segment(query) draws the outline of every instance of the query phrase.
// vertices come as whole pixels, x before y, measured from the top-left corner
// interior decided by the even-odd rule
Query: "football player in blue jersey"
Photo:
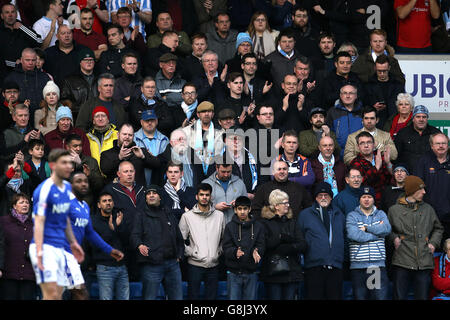
[[[71,174],[70,179],[72,191],[75,196],[72,200],[69,215],[71,221],[73,233],[79,244],[82,244],[83,240],[85,237],[90,243],[118,261],[119,261],[125,256],[122,252],[113,248],[101,238],[93,228],[90,216],[90,210],[88,205],[83,199],[89,194],[89,185],[88,178],[84,172],[80,171],[76,171]],[[69,287],[71,294],[73,300],[88,300],[88,293],[81,272],[80,266],[74,258],[71,258],[68,262],[70,277],[73,281]],[[70,253],[70,245],[66,240],[65,250]]]
[[[70,183],[64,180],[69,178],[72,168],[71,156],[69,151],[61,149],[55,149],[50,152],[49,159],[49,164],[52,171],[51,176],[40,184],[33,193],[33,209],[34,229],[33,239],[29,249],[30,258],[35,272],[37,284],[39,284],[43,295],[43,300],[60,300],[64,287],[69,285],[68,277],[66,276],[67,262],[67,255],[64,249],[66,238],[69,243],[73,255],[80,264],[84,259],[84,252],[74,236],[68,215],[70,210],[71,201],[74,197],[71,191],[71,187]]]

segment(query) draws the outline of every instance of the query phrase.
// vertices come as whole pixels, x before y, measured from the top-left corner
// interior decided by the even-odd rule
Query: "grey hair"
[[[289,200],[289,195],[285,192],[279,189],[275,189],[270,193],[268,201],[270,206],[271,211],[275,211],[275,206],[281,203],[285,200]]]
[[[115,81],[115,76],[110,73],[104,73],[99,76],[97,81],[97,85],[100,86],[101,80],[106,79],[112,80]]]
[[[202,55],[201,59],[203,62],[205,55],[215,55],[218,60],[218,54],[212,50],[206,50]]]
[[[396,104],[397,108],[400,101],[404,101],[406,100],[411,105],[411,109],[413,109],[415,104],[414,99],[412,95],[408,93],[399,93],[397,96]]]

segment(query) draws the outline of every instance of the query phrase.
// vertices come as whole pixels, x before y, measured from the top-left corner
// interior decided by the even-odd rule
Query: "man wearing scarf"
[[[197,161],[201,163],[194,163],[194,165],[201,165],[202,169],[199,172],[203,177],[200,181],[207,178],[215,170],[213,165],[211,171],[209,171],[210,166],[214,163],[214,157],[221,154],[223,151],[223,143],[221,131],[215,128],[212,120],[214,115],[214,105],[210,102],[204,101],[197,106],[197,116],[199,119],[192,124],[184,128],[183,129],[187,137],[188,146],[192,148]]]
[[[172,161],[169,161],[166,172],[167,179],[163,188],[161,197],[164,204],[168,211],[174,215],[178,222],[184,212],[191,210],[196,203],[195,197],[196,193],[194,188],[186,185],[184,178],[183,164],[178,164]]]
[[[319,143],[319,155],[311,160],[311,166],[315,175],[315,185],[323,181],[327,182],[331,186],[333,193],[333,197],[337,196],[338,192],[342,191],[345,187],[345,176],[346,168],[344,163],[338,158],[340,157],[334,155],[335,145],[334,140],[328,136],[324,136]]]

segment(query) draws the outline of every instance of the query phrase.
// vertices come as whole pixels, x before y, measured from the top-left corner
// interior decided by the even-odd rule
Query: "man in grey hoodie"
[[[217,296],[218,283],[219,279],[219,257],[222,253],[222,243],[225,226],[224,214],[220,211],[215,209],[211,202],[211,197],[212,187],[208,184],[202,183],[198,186],[196,197],[197,202],[192,209],[186,212],[182,215],[179,223],[179,227],[185,243],[185,254],[188,264],[188,300],[196,300],[200,299],[200,286],[202,281],[204,281],[205,293],[204,299],[215,300]]]
[[[236,39],[239,32],[235,30],[230,28],[231,24],[230,19],[228,14],[223,12],[216,15],[214,19],[215,30],[209,29],[206,34],[208,41],[208,49],[212,50],[218,54],[219,61],[223,64],[234,56],[236,49]]]
[[[230,222],[234,214],[233,208],[234,202],[239,196],[248,196],[244,182],[239,177],[232,174],[232,164],[216,164],[216,171],[202,182],[211,185],[212,189],[211,201],[216,209],[224,212],[225,222],[226,223]]]

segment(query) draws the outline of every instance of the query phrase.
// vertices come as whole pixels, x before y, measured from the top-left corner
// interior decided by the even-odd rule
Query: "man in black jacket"
[[[322,99],[322,108],[328,111],[328,109],[332,108],[337,100],[339,99],[340,88],[347,83],[351,83],[357,88],[358,92],[358,98],[362,98],[363,95],[362,84],[359,78],[356,74],[351,71],[351,57],[349,53],[345,52],[340,52],[335,56],[334,61],[335,71],[328,74],[322,83],[319,89],[319,93]]]
[[[109,50],[102,52],[98,64],[98,73],[103,73],[107,72],[113,74],[115,78],[119,77],[124,73],[121,67],[122,61],[122,56],[126,53],[131,51],[134,52],[131,48],[125,45],[123,40],[124,36],[123,30],[120,26],[116,25],[112,25],[107,28],[108,49]]]
[[[66,77],[63,82],[61,94],[61,100],[70,100],[72,103],[72,110],[73,118],[76,119],[80,108],[87,100],[98,95],[97,88],[97,80],[94,73],[95,61],[95,54],[90,48],[83,48],[78,53],[79,72]]]
[[[429,111],[424,105],[418,105],[414,107],[412,119],[409,125],[399,131],[394,142],[398,152],[397,162],[405,163],[410,170],[415,168],[420,158],[425,154],[431,152],[431,146],[430,148],[429,138],[432,134],[441,132],[440,130],[428,124]]]
[[[158,294],[161,282],[163,283],[165,292],[169,300],[182,300],[183,296],[182,287],[182,280],[180,266],[180,262],[184,254],[184,242],[179,228],[178,223],[173,214],[166,210],[161,204],[161,200],[162,192],[161,188],[155,185],[151,185],[145,192],[146,204],[142,211],[137,213],[133,226],[130,239],[131,245],[135,250],[140,267],[141,275],[141,280],[143,284],[143,299],[148,300],[155,300]]]
[[[99,296],[100,300],[110,300],[114,299],[121,300],[129,300],[129,286],[128,273],[126,265],[127,254],[125,252],[127,240],[129,233],[128,227],[123,221],[123,213],[117,210],[111,194],[106,192],[102,192],[99,197],[97,204],[98,210],[96,214],[92,216],[92,224],[94,229],[106,243],[119,250],[125,253],[125,258],[119,261],[116,260],[96,247],[92,247],[92,254],[97,270],[97,279],[99,286]]]
[[[228,270],[227,279],[230,286],[228,292],[229,300],[255,300],[257,292],[257,284],[258,276],[256,272],[257,268],[265,249],[265,237],[264,226],[257,221],[250,215],[251,209],[251,200],[243,195],[235,199],[234,208],[235,214],[230,222],[225,227],[223,243],[223,249],[225,257],[225,264]]]
[[[106,176],[107,183],[112,182],[116,176],[117,171],[121,162],[124,161],[128,161],[133,164],[136,174],[136,182],[141,185],[146,185],[144,170],[144,168],[157,169],[160,167],[160,163],[159,159],[149,153],[146,148],[141,148],[137,147],[133,139],[134,137],[134,131],[131,124],[124,124],[119,130],[118,135],[118,139],[114,141],[114,147],[101,153],[100,162],[100,169]]]
[[[2,46],[0,46],[0,54],[4,59],[3,63],[11,70],[15,67],[17,61],[20,57],[22,50],[26,48],[31,48],[40,47],[42,43],[42,38],[33,30],[25,26],[21,21],[17,20],[17,10],[13,3],[5,3],[1,8],[1,17],[3,21],[0,25],[0,39],[2,39]]]
[[[17,83],[20,88],[20,93],[19,100],[21,101],[30,100],[30,123],[34,123],[34,111],[37,110],[42,99],[42,90],[50,79],[50,77],[45,73],[36,69],[36,52],[30,48],[25,48],[22,52],[20,62],[13,71],[8,74],[4,80],[5,84],[10,81]]]
[[[273,180],[267,182],[259,187],[252,202],[252,209],[256,217],[260,217],[262,208],[269,205],[269,195],[275,188],[285,192],[289,195],[290,202],[290,206],[295,216],[302,210],[308,207],[312,204],[312,199],[310,193],[300,184],[288,180],[288,164],[280,159],[273,162],[272,168]]]
[[[377,115],[379,119],[376,127],[382,129],[386,121],[392,116],[397,114],[397,108],[396,103],[398,94],[405,92],[404,84],[397,79],[391,72],[391,63],[389,58],[386,55],[382,54],[377,57],[375,64],[375,74],[369,78],[369,82],[364,84],[364,101],[366,105],[372,106],[377,109]]]
[[[44,70],[53,76],[55,82],[60,88],[63,86],[63,82],[66,77],[77,72],[78,66],[78,57],[79,53],[85,46],[75,43],[72,31],[68,26],[63,25],[57,29],[57,40],[54,46],[49,47],[45,51],[46,57],[44,66]]]

